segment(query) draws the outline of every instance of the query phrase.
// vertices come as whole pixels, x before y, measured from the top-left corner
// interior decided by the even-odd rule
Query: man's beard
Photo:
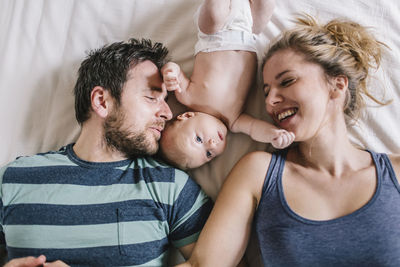
[[[104,135],[106,143],[108,146],[124,154],[126,157],[131,159],[134,158],[147,155],[152,155],[156,153],[158,149],[158,143],[155,139],[151,140],[146,135],[145,131],[141,131],[133,132],[128,129],[124,128],[123,123],[125,119],[125,113],[121,111],[120,107],[116,107],[110,114],[106,119],[104,123]]]

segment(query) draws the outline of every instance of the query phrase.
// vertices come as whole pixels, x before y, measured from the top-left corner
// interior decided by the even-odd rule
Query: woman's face
[[[278,126],[292,132],[296,135],[296,141],[305,141],[315,136],[326,120],[329,101],[329,84],[326,78],[322,67],[314,63],[307,62],[301,54],[290,49],[285,49],[277,52],[267,61],[264,67],[263,72],[265,99],[267,113],[271,116]]]

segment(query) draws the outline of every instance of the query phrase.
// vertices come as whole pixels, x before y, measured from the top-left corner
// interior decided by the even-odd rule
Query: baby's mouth
[[[224,140],[224,137],[222,133],[218,131],[218,136],[221,142],[222,141]]]
[[[281,122],[286,119],[296,114],[298,110],[298,108],[291,108],[289,109],[288,109],[280,113],[276,116],[279,121],[280,122]]]

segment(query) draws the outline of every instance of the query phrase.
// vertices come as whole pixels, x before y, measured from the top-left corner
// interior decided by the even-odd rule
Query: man
[[[171,119],[172,114],[165,100],[167,92],[161,88],[162,80],[159,70],[165,61],[168,50],[159,43],[153,45],[151,41],[132,39],[128,42],[117,42],[94,51],[82,62],[74,91],[76,117],[81,126],[81,133],[75,144],[70,144],[55,152],[50,152],[29,157],[22,157],[0,169],[1,189],[0,187],[2,239],[7,248],[9,266],[64,266],[68,264],[74,266],[160,266],[166,264],[167,252],[170,245],[177,247],[185,257],[189,256],[199,233],[208,216],[212,206],[211,202],[200,189],[185,173],[149,157],[157,152],[159,139],[166,121]]]

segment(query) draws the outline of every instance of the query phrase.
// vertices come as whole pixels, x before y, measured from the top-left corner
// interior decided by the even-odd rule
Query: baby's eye
[[[203,143],[203,142],[201,138],[202,137],[196,136],[196,141],[199,143]]]
[[[206,154],[207,158],[211,158],[212,157],[212,153],[210,151],[206,151]]]
[[[281,82],[281,86],[285,87],[293,83],[293,81],[294,83],[296,79],[294,78],[290,78],[286,79]]]

